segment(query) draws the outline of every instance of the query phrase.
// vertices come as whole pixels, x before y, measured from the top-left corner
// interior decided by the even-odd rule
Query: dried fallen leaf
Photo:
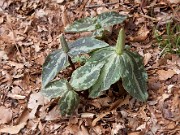
[[[132,132],[127,135],[144,135],[144,133],[139,131],[135,132]]]
[[[170,78],[177,73],[173,70],[169,69],[167,71],[165,70],[158,70],[157,73],[159,75],[159,79],[162,80],[166,80]]]
[[[123,129],[125,126],[119,123],[113,123],[113,128],[112,126],[111,134],[114,135],[119,133],[119,130]]]
[[[81,124],[80,129],[77,134],[80,135],[89,135],[88,130],[82,125]]]
[[[176,4],[180,3],[180,0],[166,0],[170,3]]]
[[[152,54],[151,53],[148,53],[144,54],[144,65],[148,65],[147,64],[152,56]]]
[[[7,60],[8,58],[7,54],[3,51],[0,51],[0,61],[3,60]]]
[[[57,105],[56,107],[55,107],[46,115],[45,120],[49,121],[56,120],[59,118],[60,118],[60,111]]]
[[[19,125],[5,127],[1,129],[0,128],[0,133],[5,133],[14,134],[18,134],[21,129],[24,128],[25,124],[26,126],[26,122],[25,122],[18,124]]]
[[[11,121],[12,117],[12,111],[9,109],[3,106],[0,106],[0,124],[10,123],[9,122]]]
[[[148,36],[149,32],[150,32],[148,28],[146,27],[148,26],[142,26],[139,30],[137,34],[138,35],[134,37],[130,37],[130,40],[136,42],[144,41]]]
[[[35,93],[31,94],[28,104],[28,108],[32,109],[32,110],[29,117],[31,118],[29,119],[35,118],[35,115],[37,110],[39,106],[40,105],[44,106],[42,105],[46,104],[47,101],[46,100],[42,94],[43,93],[38,92],[40,93]]]
[[[127,97],[124,99],[120,99],[116,101],[113,103],[112,104],[109,109],[105,112],[100,113],[102,114],[97,115],[97,118],[94,119],[92,123],[92,126],[95,126],[97,122],[107,115],[109,114],[114,110],[119,107],[123,105],[125,105],[129,103],[129,96],[125,96]]]

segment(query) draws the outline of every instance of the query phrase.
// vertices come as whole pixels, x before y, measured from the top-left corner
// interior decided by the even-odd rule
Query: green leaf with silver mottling
[[[79,20],[76,21],[70,25],[69,25],[65,28],[65,32],[78,32],[91,31],[101,29],[104,27],[112,26],[116,24],[122,23],[127,17],[123,15],[121,15],[116,12],[112,11],[113,12],[105,12],[95,17],[89,17],[83,18]],[[101,35],[104,30],[99,30],[101,31],[96,31],[93,35],[98,37]]]
[[[120,55],[117,54],[114,47],[106,47],[101,49],[100,49],[90,53],[90,59],[86,62],[91,62],[95,61],[100,62],[105,61],[105,65],[101,69],[99,77],[95,84],[89,89],[90,94],[89,97],[94,98],[95,98],[100,95],[105,90],[109,89],[111,85],[118,81],[121,77],[122,79],[123,85],[125,89],[126,90],[134,97],[139,100],[143,101],[147,100],[148,95],[147,92],[147,74],[143,65],[142,58],[139,54],[131,52],[127,50],[124,50],[122,54]]]
[[[59,105],[60,111],[62,116],[67,115],[71,115],[78,106],[79,102],[79,100],[80,100],[78,95],[75,91],[71,90],[70,90],[66,92],[59,101]]]
[[[105,63],[105,62],[94,62],[90,63],[87,63],[83,66],[79,68],[74,71],[71,77],[70,83],[73,88],[75,88],[76,91],[80,91],[85,90],[91,87],[97,80],[100,74],[101,69]]]
[[[59,80],[48,83],[41,91],[43,94],[44,95],[49,98],[52,99],[50,98],[55,98],[63,96],[64,93],[68,91],[68,89],[66,83],[68,83],[67,81],[63,79],[64,80]]]
[[[87,62],[101,61],[106,60],[109,56],[114,54],[114,49],[115,51],[114,47],[110,46],[108,46],[97,50],[90,53],[90,59],[87,60]]]
[[[97,20],[98,19],[91,17],[87,17],[76,21],[70,25],[69,25],[65,28],[65,32],[78,32],[91,31],[96,29],[97,27],[97,22],[96,24]]]
[[[97,49],[102,48],[110,45],[108,45],[108,44],[104,42],[90,37],[85,37],[87,38],[81,38],[77,40],[71,44],[70,43],[71,48],[69,52],[68,53],[71,57],[81,54],[88,53]]]
[[[97,30],[93,32],[92,37],[96,38],[97,39],[101,39],[103,37],[104,33],[104,29],[102,27],[101,29],[97,29]]]
[[[101,27],[105,27],[112,26],[116,24],[122,23],[127,17],[128,16],[121,15],[116,12],[112,12],[114,11],[110,12],[105,12],[99,15],[98,14],[97,21],[101,26]]]
[[[124,64],[122,62],[122,57],[118,55],[114,52],[114,48],[113,47],[109,47],[109,54],[106,53],[106,54],[105,58],[101,58],[104,62],[105,60],[105,64],[101,70],[100,75],[98,79],[94,85],[89,89],[90,95],[89,93],[89,97],[94,98],[95,98],[100,95],[101,95],[101,92],[110,88],[110,86],[119,80],[123,73],[121,67],[120,69],[120,65]],[[94,54],[95,55],[91,56],[90,61],[95,60],[93,59],[99,60],[100,56],[99,58],[100,50],[98,54],[94,52]],[[100,53],[103,54],[103,51]],[[101,50],[103,50],[102,48]]]
[[[61,50],[57,50],[48,55],[43,65],[42,76],[42,86],[45,87],[59,72],[61,70],[68,66],[68,55]]]
[[[142,58],[136,54],[133,53],[129,51],[127,51],[121,56],[123,56],[124,66],[123,64],[124,73],[122,78],[122,82],[123,86],[128,93],[135,98],[141,101],[146,101],[148,97],[147,88],[147,74],[145,70],[143,65]]]

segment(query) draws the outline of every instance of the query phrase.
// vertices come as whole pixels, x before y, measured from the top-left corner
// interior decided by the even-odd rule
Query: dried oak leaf
[[[168,71],[164,70],[158,70],[157,73],[159,75],[159,79],[162,80],[166,80],[170,78],[177,73],[173,70],[171,69],[166,70]]]
[[[9,109],[3,106],[0,106],[0,124],[10,123],[9,122],[11,121],[12,117],[12,110]]]

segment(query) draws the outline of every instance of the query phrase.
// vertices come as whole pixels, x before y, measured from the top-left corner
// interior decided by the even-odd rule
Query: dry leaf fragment
[[[9,109],[3,106],[0,106],[0,124],[10,123],[9,122],[11,121],[12,117],[12,111]]]
[[[167,80],[167,79],[172,77],[172,76],[176,74],[176,72],[174,70],[170,69],[166,70],[168,71],[164,70],[158,70],[157,73],[159,75],[159,79],[162,80]]]
[[[57,105],[56,107],[55,107],[46,115],[45,120],[49,121],[56,120],[59,118],[60,118],[60,111]]]
[[[10,92],[7,96],[13,99],[22,100],[20,99],[25,99],[27,97],[25,96],[11,93]]]
[[[0,128],[0,133],[5,133],[14,134],[18,134],[21,129],[24,128],[25,124],[26,126],[26,122],[25,122],[18,124],[19,125],[5,127],[1,129]]]
[[[169,3],[176,4],[180,3],[180,0],[167,0]]]
[[[7,54],[3,51],[0,50],[0,61],[3,60],[8,60],[8,58]]]
[[[115,135],[119,133],[119,130],[123,129],[125,126],[119,123],[113,123],[113,126],[111,132],[112,135]]]
[[[137,34],[138,35],[134,37],[130,37],[130,40],[136,42],[144,41],[148,36],[149,32],[150,32],[149,29],[148,30],[146,26],[142,26],[139,30]]]
[[[96,115],[93,113],[82,113],[80,114],[81,118],[92,118]]]
[[[132,132],[127,135],[144,135],[144,133],[139,131],[135,131],[137,132]]]
[[[148,65],[147,64],[152,56],[150,53],[146,53],[144,56],[144,65]]]
[[[40,93],[35,93],[31,94],[28,104],[28,108],[32,109],[32,110],[29,117],[31,118],[29,119],[35,118],[35,115],[37,110],[40,104],[41,105],[43,106],[44,105],[46,101],[43,95],[41,94],[43,93],[38,92]]]
[[[127,97],[124,99],[120,99],[116,101],[113,103],[112,104],[109,109],[105,112],[100,113],[100,114],[96,116],[98,117],[94,119],[92,123],[92,126],[95,126],[97,122],[107,115],[109,114],[117,108],[123,105],[129,104],[129,96],[125,96]]]
[[[62,4],[65,0],[57,0],[55,1],[59,4]]]
[[[88,130],[82,125],[81,124],[79,132],[76,134],[81,135],[89,135]]]

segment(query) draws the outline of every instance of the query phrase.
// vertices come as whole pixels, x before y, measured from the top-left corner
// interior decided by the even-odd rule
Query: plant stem
[[[68,54],[69,49],[70,50],[66,41],[64,37],[64,34],[61,34],[60,37],[60,41],[62,48],[65,53],[67,53],[68,57],[68,62],[69,60],[70,66],[71,66],[74,71],[75,69],[75,67],[72,61],[70,56]]]
[[[60,37],[60,42],[63,50],[66,54],[69,50],[69,48],[67,43],[64,37],[64,34],[61,34]]]
[[[75,67],[72,61],[70,56],[68,56],[68,60],[70,64],[70,66],[71,66],[74,71],[75,69]]]
[[[125,33],[124,28],[122,28],[119,33],[116,45],[116,53],[119,55],[121,55],[123,52],[125,44]]]
[[[67,82],[66,85],[69,91],[70,90],[74,90],[72,86],[71,86],[69,82]]]

